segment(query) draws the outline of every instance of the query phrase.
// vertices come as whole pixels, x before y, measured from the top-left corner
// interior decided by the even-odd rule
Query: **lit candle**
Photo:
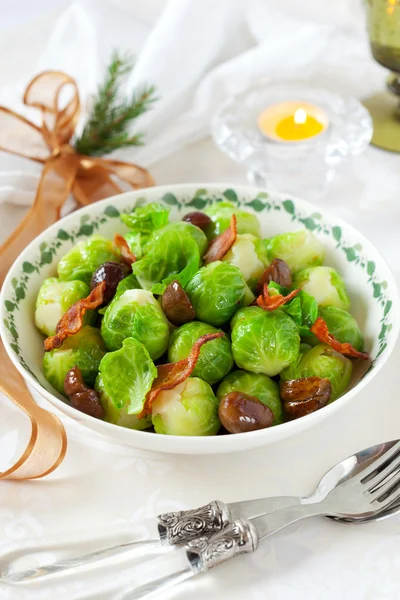
[[[261,113],[258,119],[258,126],[263,133],[272,140],[284,142],[296,142],[308,139],[322,133],[328,127],[328,118],[325,112],[320,108],[310,104],[290,101],[270,106]]]

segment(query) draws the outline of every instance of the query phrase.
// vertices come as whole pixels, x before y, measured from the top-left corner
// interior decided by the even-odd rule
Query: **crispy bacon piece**
[[[267,311],[272,311],[276,309],[280,306],[288,302],[293,298],[299,293],[300,289],[296,289],[291,292],[286,296],[279,294],[272,296],[269,293],[268,286],[265,282],[263,289],[263,293],[256,299],[255,304]]]
[[[106,287],[106,282],[102,280],[91,292],[86,298],[78,301],[69,308],[59,321],[56,328],[56,335],[47,338],[44,342],[44,350],[49,351],[61,347],[64,340],[68,337],[77,333],[82,327],[84,314],[88,310],[92,310],[98,308],[104,301],[104,295]]]
[[[218,236],[210,243],[207,251],[204,257],[204,263],[208,264],[215,261],[221,260],[225,255],[231,248],[236,241],[237,233],[237,225],[236,216],[232,215],[230,223],[230,227]]]
[[[350,343],[342,343],[337,340],[333,335],[329,333],[328,327],[326,323],[322,317],[318,317],[310,329],[316,336],[320,341],[329,345],[336,351],[344,355],[349,356],[356,358],[360,358],[365,360],[369,359],[369,354],[365,352],[360,352],[355,349]]]
[[[114,239],[114,245],[120,250],[123,261],[129,266],[135,262],[136,262],[136,256],[131,251],[127,242],[123,236],[117,233],[116,232]]]
[[[172,389],[186,380],[190,376],[194,369],[200,354],[201,347],[206,343],[213,340],[224,336],[224,332],[216,332],[218,333],[207,334],[198,339],[195,343],[188,357],[177,362],[158,366],[158,377],[153,383],[152,389],[148,392],[143,410],[137,417],[141,418],[151,413],[151,407],[153,402],[162,391]]]

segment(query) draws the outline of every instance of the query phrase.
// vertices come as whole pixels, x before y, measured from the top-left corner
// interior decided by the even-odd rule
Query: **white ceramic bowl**
[[[89,430],[97,431],[121,442],[141,449],[180,454],[212,454],[238,451],[275,443],[319,423],[340,409],[366,387],[384,364],[392,351],[398,334],[398,299],[396,285],[387,265],[372,244],[352,227],[325,211],[297,198],[248,187],[230,187],[218,184],[184,184],[159,187],[122,194],[84,208],[66,217],[46,230],[29,245],[12,266],[3,286],[0,302],[0,327],[5,346],[13,363],[23,376],[34,398],[46,398],[50,410],[54,407],[87,426]],[[171,220],[179,220],[188,212],[202,209],[218,198],[231,200],[247,210],[255,213],[261,222],[262,232],[265,237],[306,227],[322,240],[326,248],[326,263],[336,268],[343,276],[352,301],[352,311],[361,326],[373,362],[369,366],[358,361],[349,391],[335,402],[309,416],[268,429],[244,434],[209,437],[189,437],[167,436],[131,430],[97,420],[74,409],[51,387],[42,374],[43,338],[35,328],[33,320],[35,299],[42,280],[55,274],[58,261],[65,252],[78,241],[94,233],[112,237],[115,232],[127,230],[118,217],[121,211],[130,211],[139,204],[155,201],[166,203],[171,209]]]

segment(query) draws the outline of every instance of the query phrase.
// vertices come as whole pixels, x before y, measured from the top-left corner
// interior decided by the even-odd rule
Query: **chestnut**
[[[231,433],[242,433],[266,428],[272,425],[274,418],[271,409],[255,397],[245,393],[239,392],[231,392],[222,398],[218,409],[219,418],[224,428]]]
[[[169,321],[174,325],[179,326],[194,320],[195,316],[195,312],[186,293],[179,283],[178,281],[174,281],[168,285],[163,294],[161,300],[161,305],[164,312]]]
[[[118,285],[121,281],[131,273],[131,269],[127,264],[114,262],[106,262],[99,267],[93,274],[91,282],[91,290],[100,282],[105,281],[106,283],[106,288],[104,294],[104,305],[108,304],[114,296]]]
[[[288,288],[292,287],[292,275],[289,267],[287,263],[283,260],[276,258],[271,263],[264,271],[261,276],[257,284],[256,293],[262,293],[264,285],[272,281],[283,287]]]
[[[195,211],[190,213],[189,213],[183,217],[183,221],[191,223],[199,228],[204,231],[213,221],[206,214],[199,211]]]

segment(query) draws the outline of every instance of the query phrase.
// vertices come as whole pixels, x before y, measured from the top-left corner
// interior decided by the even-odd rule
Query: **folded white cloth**
[[[126,1],[121,8],[111,1],[76,0],[60,17],[51,35],[46,49],[38,61],[37,70],[50,69],[64,70],[77,79],[84,108],[88,109],[92,95],[101,79],[113,48],[128,50],[137,56],[136,66],[126,85],[127,92],[144,81],[156,85],[159,99],[152,110],[135,123],[135,128],[145,132],[146,146],[117,152],[116,156],[149,167],[164,157],[209,134],[212,115],[222,100],[248,86],[250,82],[262,76],[299,78],[323,81],[329,69],[329,86],[361,94],[367,92],[371,78],[366,76],[366,69],[375,69],[373,63],[364,64],[366,36],[360,33],[363,27],[362,8],[358,0],[337,3],[325,13],[318,9],[318,3],[314,0],[301,4],[307,10],[304,14],[293,0],[283,10],[276,0],[169,0],[153,28],[129,9]],[[30,203],[41,169],[32,163],[1,154],[0,202],[5,200],[20,203]],[[0,102],[23,112],[34,120],[38,116],[21,105],[21,96],[26,80],[15,86],[4,88],[0,94]],[[343,53],[345,47],[348,69],[343,73]]]

